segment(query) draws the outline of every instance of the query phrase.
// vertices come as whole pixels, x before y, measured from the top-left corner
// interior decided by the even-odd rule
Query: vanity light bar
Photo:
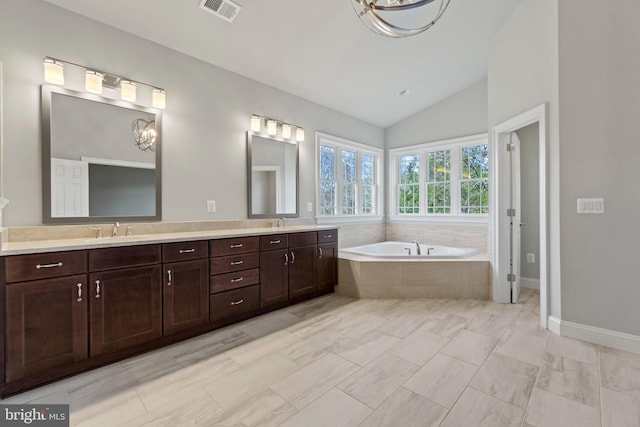
[[[253,114],[250,119],[250,130],[257,133],[264,133],[270,136],[278,136],[278,129],[280,129],[280,137],[286,140],[294,140],[293,131],[295,128],[295,141],[300,142],[304,141],[304,129],[300,127],[291,124],[266,117]],[[262,126],[266,123],[266,127]]]
[[[85,90],[92,93],[101,94],[103,86],[119,88],[121,99],[130,102],[136,102],[136,86],[146,86],[152,88],[152,107],[160,109],[166,109],[166,95],[164,89],[158,88],[143,82],[136,81],[109,73],[89,68],[72,62],[50,57],[43,58],[44,76],[44,80],[48,83],[59,85],[64,85],[64,66],[67,65],[78,67],[85,70]]]

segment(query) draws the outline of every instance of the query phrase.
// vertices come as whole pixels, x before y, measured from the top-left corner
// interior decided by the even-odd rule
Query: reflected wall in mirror
[[[161,114],[160,110],[137,106],[91,94],[46,85],[42,87],[43,185],[43,223],[72,223],[105,222],[116,220],[141,221],[161,221]],[[152,149],[144,151],[135,143],[132,125],[141,119],[156,131]]]
[[[298,217],[298,144],[287,141],[263,136],[253,132],[247,132],[248,207],[248,218]]]

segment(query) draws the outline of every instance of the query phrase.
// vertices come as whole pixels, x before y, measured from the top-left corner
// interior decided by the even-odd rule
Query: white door
[[[88,162],[55,158],[51,158],[51,207],[52,217],[85,217],[89,216],[89,189]]]
[[[509,133],[509,140],[507,148],[509,159],[509,208],[508,212],[509,218],[510,240],[510,271],[508,281],[510,282],[511,296],[511,302],[516,303],[520,294],[521,254],[521,228],[523,225],[521,221],[521,184],[520,161],[520,140],[515,132]]]

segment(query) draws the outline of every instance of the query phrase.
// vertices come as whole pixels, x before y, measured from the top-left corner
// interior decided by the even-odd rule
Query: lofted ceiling
[[[485,78],[487,74],[487,56],[491,37],[521,0],[452,0],[447,11],[436,25],[420,35],[402,39],[392,39],[372,33],[356,16],[349,0],[235,0],[243,8],[231,24],[199,8],[200,0],[44,0],[61,7],[274,87],[383,128],[387,127]],[[401,90],[407,90],[409,94],[398,96]]]

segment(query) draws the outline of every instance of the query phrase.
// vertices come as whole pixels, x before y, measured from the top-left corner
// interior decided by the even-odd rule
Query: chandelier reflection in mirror
[[[372,31],[385,36],[396,38],[406,37],[419,34],[425,31],[434,25],[441,17],[449,4],[450,0],[352,0],[352,5],[357,15]],[[436,9],[428,6],[432,3],[434,7],[439,1],[439,5],[435,16],[430,15],[420,22],[426,22],[426,24],[415,26],[417,11],[413,12],[412,9],[424,7],[425,13],[429,13],[425,9]]]
[[[139,149],[143,151],[148,151],[155,152],[155,148],[154,144],[156,140],[155,120],[146,120],[141,118],[133,121],[131,127],[134,138],[134,142]]]

